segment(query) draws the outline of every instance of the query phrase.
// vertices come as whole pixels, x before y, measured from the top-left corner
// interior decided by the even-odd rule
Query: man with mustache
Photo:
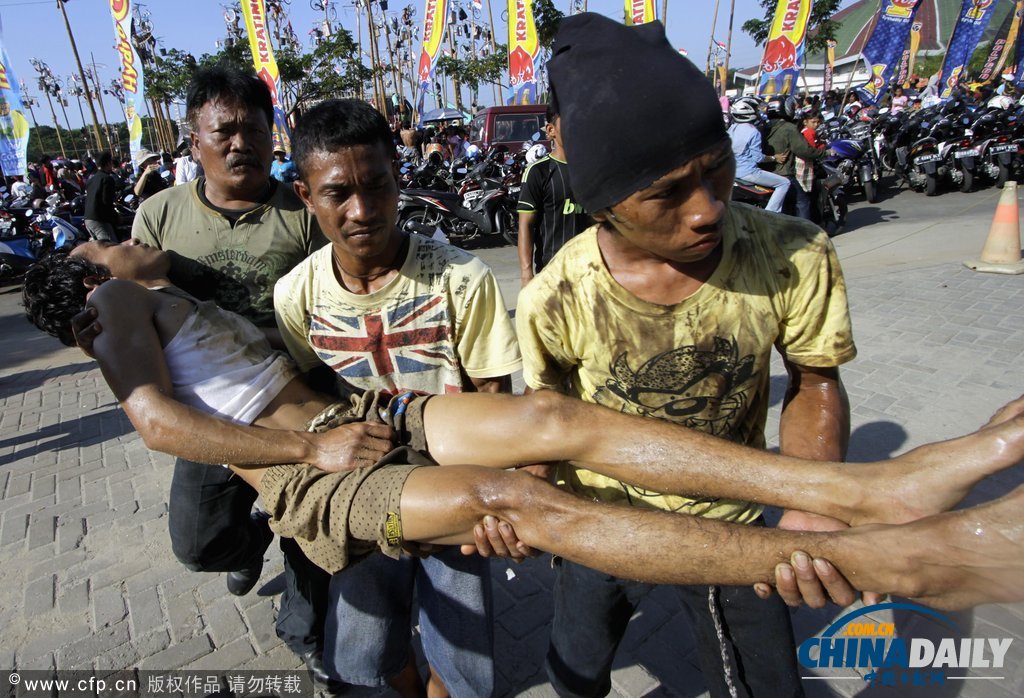
[[[772,347],[779,349],[789,376],[779,430],[782,453],[812,460],[843,461],[849,433],[848,405],[837,367],[855,357],[842,273],[827,235],[810,223],[730,203],[736,165],[716,93],[704,75],[670,45],[659,22],[630,27],[591,12],[563,19],[548,66],[553,106],[559,111],[572,191],[597,224],[568,242],[520,294],[516,317],[526,385],[535,390],[554,389],[627,413],[667,420],[757,448],[764,448]],[[762,600],[747,586],[673,586],[691,621],[703,676],[712,696],[795,696],[801,694],[788,610],[778,598]],[[564,560],[557,568],[548,675],[560,696],[602,696],[608,694],[614,654],[636,606],[653,586],[622,579]],[[567,468],[562,474],[569,488],[583,497],[756,526],[763,525],[761,506],[737,499],[669,494],[630,485],[583,468]],[[840,523],[798,511],[786,511],[779,527],[832,530]],[[593,89],[593,75],[612,76],[602,90]],[[626,134],[607,147],[609,133]]]
[[[194,295],[240,314],[276,337],[272,292],[276,281],[325,241],[317,224],[290,187],[271,178],[273,107],[268,88],[254,76],[229,68],[218,66],[197,71],[187,93],[187,118],[191,126],[191,148],[205,175],[185,185],[168,189],[141,204],[134,222],[132,236],[156,248],[172,251],[171,279]],[[169,526],[174,554],[193,571],[227,572],[228,591],[239,596],[249,592],[259,579],[265,551],[274,538],[264,516],[250,515],[256,493],[224,469],[178,458],[172,482],[169,506]],[[326,681],[320,658],[328,576],[309,562],[293,542],[283,540],[286,585],[277,622],[277,633],[305,662],[317,681]],[[365,433],[352,429],[351,466],[365,464],[360,458],[369,457],[371,462],[387,451],[367,441]]]

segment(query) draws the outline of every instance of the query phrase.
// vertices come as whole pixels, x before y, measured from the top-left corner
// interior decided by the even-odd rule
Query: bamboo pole
[[[64,0],[57,0],[58,7],[61,11],[69,38],[74,57],[78,68],[78,73],[83,85],[85,85],[84,70],[78,53],[76,44],[69,20],[64,5]],[[93,121],[93,133],[98,152],[103,150],[102,138],[100,133],[96,111],[91,99],[87,99]]]
[[[735,9],[735,0],[730,0],[730,10],[725,60],[725,83],[722,89],[722,96],[726,95],[728,88],[728,80],[730,59]]]
[[[489,21],[492,53],[496,53],[496,48],[495,31],[493,17],[493,13],[491,4],[491,0],[487,0],[488,15]],[[492,89],[495,95],[495,106],[499,106],[503,103],[500,90],[497,85],[492,85]]]
[[[51,112],[60,149],[63,158],[66,159],[67,157],[66,153],[60,133],[59,125],[53,105],[49,90],[44,87],[44,89]]]
[[[719,0],[715,0],[713,15],[713,19],[710,38],[709,39],[709,46],[707,56],[705,74],[709,74],[712,69],[711,61],[714,43],[714,36],[717,24],[717,20],[719,9]]]

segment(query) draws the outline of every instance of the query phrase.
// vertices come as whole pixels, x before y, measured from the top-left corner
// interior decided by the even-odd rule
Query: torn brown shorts
[[[423,409],[430,396],[414,396],[410,392],[396,397],[375,391],[368,391],[331,406],[311,420],[308,431],[322,432],[351,422],[374,421],[386,423],[395,428],[397,447],[372,466],[345,472],[327,473],[306,464],[274,466],[263,475],[261,490],[263,502],[271,516],[270,527],[280,536],[295,539],[308,558],[324,570],[333,573],[378,549],[396,559],[401,552],[402,536],[400,502],[402,489],[409,474],[417,467],[437,464],[426,455],[427,445],[423,425]]]

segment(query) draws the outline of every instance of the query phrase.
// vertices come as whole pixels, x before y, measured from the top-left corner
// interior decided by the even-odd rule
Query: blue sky
[[[66,78],[75,71],[74,60],[61,16],[54,0],[0,0],[0,17],[3,23],[3,41],[19,79],[25,82],[31,95],[42,98],[29,58],[45,61],[57,75]],[[197,55],[215,50],[214,42],[225,35],[221,4],[215,0],[151,0],[142,3],[151,13],[158,38],[164,47],[185,50]],[[117,56],[114,51],[114,31],[107,0],[66,0],[67,12],[83,62],[90,62],[90,52],[94,55],[102,82],[107,85],[117,74]],[[667,26],[670,39],[677,48],[684,48],[699,66],[705,62],[715,0],[669,0]],[[737,0],[731,66],[748,67],[760,60],[760,51],[739,28],[743,21],[760,13],[756,0]],[[287,8],[295,32],[302,40],[323,14],[311,8],[310,0],[291,0]],[[330,0],[342,24],[355,34],[356,16],[352,1]],[[588,9],[621,19],[623,4],[621,0],[589,0]],[[422,22],[423,0],[389,0],[389,14],[398,11],[411,2],[415,6],[417,22]],[[721,0],[716,38],[725,42],[729,0]],[[491,0],[499,37],[505,34],[505,23],[500,17],[507,5],[506,0]],[[70,98],[67,113],[73,127],[81,124],[76,101]],[[39,123],[52,124],[45,102],[34,111]],[[107,95],[105,103],[109,119],[113,121],[119,110],[113,99]],[[568,13],[570,0],[556,0],[556,6]],[[480,96],[490,98],[491,91],[485,88]],[[470,0],[457,0],[468,8]],[[655,0],[660,12],[661,0]],[[488,3],[484,0],[484,17]],[[58,108],[58,119],[64,120]]]

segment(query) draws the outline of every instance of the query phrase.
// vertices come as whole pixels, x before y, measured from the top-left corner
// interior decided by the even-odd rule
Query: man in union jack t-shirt
[[[325,366],[351,388],[442,394],[476,390],[494,392],[511,390],[510,374],[521,367],[514,329],[492,272],[485,264],[467,252],[433,240],[403,232],[397,228],[398,187],[394,168],[395,148],[384,117],[364,103],[346,100],[325,102],[305,114],[293,138],[293,159],[300,173],[296,190],[331,242],[294,268],[275,287],[275,310],[282,337],[300,369],[307,372]],[[331,579],[324,663],[331,677],[356,685],[391,686],[402,695],[416,695],[422,688],[410,648],[412,589],[417,588],[422,644],[430,666],[432,688],[454,695],[492,695],[494,679],[492,623],[488,560],[450,549],[422,560],[404,555],[400,561],[376,554]]]

